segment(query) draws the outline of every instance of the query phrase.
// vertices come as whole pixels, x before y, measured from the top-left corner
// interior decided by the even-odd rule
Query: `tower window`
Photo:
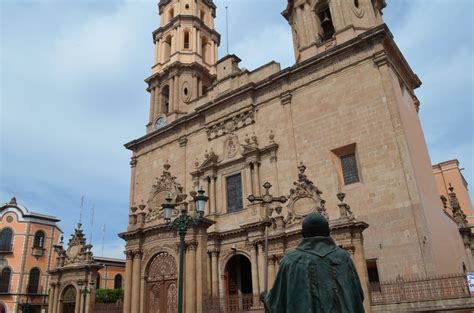
[[[0,294],[3,293],[8,293],[9,291],[11,276],[11,269],[5,266],[1,272],[0,279]]]
[[[206,37],[202,37],[202,44],[201,55],[203,62],[209,63],[208,62],[208,41]]]
[[[42,231],[40,230],[35,233],[35,235],[33,245],[36,248],[43,248],[44,246],[45,233]]]
[[[227,206],[227,212],[234,212],[243,209],[242,193],[242,189],[241,174],[235,174],[237,175],[228,176],[226,179],[226,184]]]
[[[161,107],[160,111],[165,114],[169,113],[169,85],[167,85],[163,87],[161,94],[161,103],[162,107]]]
[[[39,290],[40,272],[41,271],[37,268],[34,268],[30,270],[28,286],[27,291],[30,294],[37,294]]]
[[[169,21],[171,21],[174,17],[174,10],[172,7],[169,11]]]
[[[328,40],[332,38],[335,32],[335,29],[332,20],[331,14],[329,8],[327,4],[321,8],[318,12],[318,17],[320,21],[320,25],[322,30],[322,34],[320,34],[322,40],[324,41]]]
[[[190,47],[189,48],[190,44],[189,42],[190,40],[190,36],[189,31],[185,31],[184,34],[184,49],[189,49]]]
[[[200,18],[202,21],[202,22],[206,23],[205,19],[206,17],[206,15],[204,11],[202,9],[200,13]]]
[[[172,38],[171,36],[167,36],[163,44],[164,44],[163,62],[165,63],[169,61],[171,54]]]

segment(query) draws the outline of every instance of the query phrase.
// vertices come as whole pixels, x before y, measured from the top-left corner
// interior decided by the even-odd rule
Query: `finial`
[[[245,141],[247,145],[250,145],[251,141],[250,142],[250,138],[248,134],[246,134],[245,137],[244,141]]]
[[[254,131],[251,138],[254,145],[258,145],[257,137]]]
[[[449,184],[449,188],[447,189],[449,189],[452,194],[454,190],[454,188],[451,184],[450,182]]]
[[[346,194],[341,191],[340,190],[337,194],[337,197],[342,204],[344,200],[344,199],[346,195]]]
[[[194,164],[197,169],[199,167],[199,163],[200,163],[197,157],[196,158]]]
[[[304,162],[300,162],[300,165],[298,167],[299,172],[301,175],[304,174],[305,171],[307,167],[302,163]]]
[[[204,157],[206,160],[209,159],[209,154],[207,148],[205,151]]]
[[[17,201],[15,196],[13,196],[10,201],[9,204],[12,205],[17,205]]]
[[[166,172],[167,171],[170,169],[171,165],[170,165],[168,160],[166,160],[165,164],[163,166]]]

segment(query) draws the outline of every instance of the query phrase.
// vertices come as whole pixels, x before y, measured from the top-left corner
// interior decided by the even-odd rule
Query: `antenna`
[[[101,256],[103,257],[104,256],[104,252],[105,238],[106,228],[106,224],[104,224],[102,228],[103,233],[102,242]]]
[[[228,6],[225,7],[226,11],[226,40],[227,56],[229,53],[229,42],[228,25]]]
[[[80,212],[79,217],[79,224],[82,224],[82,213],[84,201],[84,196],[81,196]]]
[[[90,243],[92,246],[93,232],[93,227],[94,219],[95,205],[93,205],[91,209],[92,212],[91,217],[91,222],[90,226],[91,224],[90,239]]]

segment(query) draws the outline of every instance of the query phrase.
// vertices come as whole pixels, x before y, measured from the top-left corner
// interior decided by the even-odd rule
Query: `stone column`
[[[192,92],[192,96],[194,99],[198,97],[198,76],[196,75],[193,76]]]
[[[210,210],[211,214],[216,214],[216,177],[213,175],[211,175],[210,178],[210,196],[209,194],[210,202]]]
[[[212,296],[217,298],[218,296],[219,298],[218,273],[218,259],[219,251],[217,250],[213,250],[212,252],[211,250],[212,266]]]
[[[126,251],[126,263],[125,276],[124,297],[124,309],[123,313],[131,313],[131,301],[132,281],[133,259],[133,255],[130,251]]]
[[[268,288],[271,289],[275,280],[276,270],[275,272],[276,267],[275,265],[276,261],[275,257],[270,257],[269,260],[269,269],[268,284]]]
[[[258,271],[257,256],[256,249],[255,245],[252,245],[250,249],[251,261],[252,284],[252,287],[254,296],[258,297],[260,295],[260,291],[258,279],[259,278]]]
[[[207,276],[207,284],[209,292],[208,291],[207,295],[212,295],[212,260],[211,253],[209,250],[206,256],[207,257],[206,260]]]
[[[186,301],[186,313],[195,313],[196,311],[196,253],[197,245],[198,245],[197,241],[190,241],[188,244],[188,254],[187,252],[188,260],[187,264],[186,281],[187,285],[186,288],[187,292]]]
[[[179,78],[180,77],[176,76],[174,78],[174,98],[173,111],[175,111],[179,110],[179,84],[180,86]]]
[[[75,313],[83,313],[80,310],[80,306],[78,305],[80,302],[82,297],[80,289],[76,289],[76,300]]]
[[[55,289],[54,300],[55,298],[53,305],[53,313],[59,313],[59,308],[60,298],[59,300],[60,283],[56,284]]]
[[[141,251],[136,251],[133,258],[133,272],[132,283],[131,306],[131,312],[134,313],[138,313],[140,308],[140,287],[141,265],[141,259],[142,255]]]
[[[48,299],[48,313],[53,313],[53,309],[55,298],[54,299],[55,293],[55,284],[50,284],[50,295]]]
[[[359,276],[361,285],[364,293],[364,307],[366,313],[371,313],[371,305],[369,289],[369,283],[368,274],[364,250],[363,242],[362,233],[355,233],[352,243],[354,247],[353,257],[353,261]]]
[[[155,87],[154,90],[154,113],[153,120],[155,120],[158,114],[162,113],[159,101],[160,99],[160,91],[158,87]]]
[[[155,88],[151,87],[150,94],[150,102],[149,119],[149,123],[152,124],[153,122],[155,112],[154,109],[154,104],[155,92]]]
[[[171,78],[169,81],[169,97],[168,101],[169,103],[169,107],[168,111],[169,113],[173,112],[175,107],[174,98],[174,78]]]
[[[263,243],[259,243],[258,246],[258,263],[259,283],[259,287],[261,292],[264,291],[264,281],[265,261],[265,256]]]
[[[259,171],[259,163],[257,162],[253,162],[253,172],[252,170],[253,178],[253,186],[254,190],[253,191],[255,196],[260,196],[260,190]]]
[[[140,302],[140,313],[143,313],[145,310],[145,302],[146,284],[146,278],[147,277],[143,276],[141,278],[141,285]]]
[[[245,189],[246,197],[252,194],[253,194],[253,182],[252,175],[251,164],[250,162],[246,164],[244,172],[245,176]]]

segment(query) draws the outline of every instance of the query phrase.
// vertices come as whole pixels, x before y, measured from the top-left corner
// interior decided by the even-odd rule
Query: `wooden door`
[[[172,256],[166,253],[159,253],[152,261],[148,269],[147,278],[147,299],[146,303],[147,313],[176,313],[178,304],[178,287],[176,262]]]

